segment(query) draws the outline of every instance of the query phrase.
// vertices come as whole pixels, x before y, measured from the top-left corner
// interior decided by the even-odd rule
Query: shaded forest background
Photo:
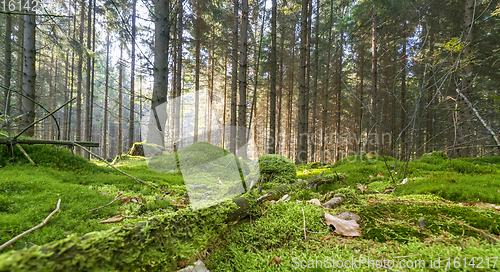
[[[499,136],[500,120],[500,6],[497,0],[393,1],[387,0],[343,1],[336,0],[242,1],[162,0],[96,0],[39,2],[39,8],[18,9],[16,2],[6,0],[0,15],[0,77],[3,94],[0,99],[3,120],[0,130],[12,134],[73,98],[74,102],[54,115],[60,126],[60,136],[53,118],[48,118],[25,133],[34,138],[100,142],[100,147],[92,150],[107,159],[124,153],[137,141],[142,140],[140,120],[154,107],[181,95],[203,91],[209,95],[197,99],[209,106],[214,98],[222,101],[222,107],[196,107],[195,111],[217,111],[221,117],[216,120],[196,120],[194,141],[207,141],[210,133],[202,133],[212,122],[250,128],[254,132],[258,156],[268,153],[282,154],[298,162],[323,161],[332,163],[346,156],[366,152],[388,155],[405,161],[435,150],[444,151],[451,157],[498,155],[499,151],[493,135]],[[186,137],[179,128],[182,118],[172,121],[172,138]],[[184,115],[182,105],[175,105],[168,114],[179,117]],[[232,138],[244,139],[237,130],[230,132]],[[301,135],[308,135],[308,141],[299,141]],[[237,146],[226,146],[232,153]]]

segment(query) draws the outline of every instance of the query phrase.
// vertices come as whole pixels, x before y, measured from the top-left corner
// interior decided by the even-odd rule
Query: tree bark
[[[5,38],[4,42],[5,46],[4,50],[5,54],[5,62],[4,81],[3,85],[9,89],[11,84],[12,64],[12,46],[11,48],[12,40],[11,36],[12,32],[12,17],[10,14],[6,14],[5,23]],[[12,95],[9,90],[5,89],[4,92],[4,102],[3,104],[5,107],[1,114],[5,114],[6,113],[9,117],[11,114],[11,109],[10,104],[11,104],[10,100]]]
[[[85,116],[85,125],[84,129],[85,131],[85,135],[84,139],[87,141],[91,141],[91,135],[92,137],[91,130],[92,132],[91,123],[91,67],[92,57],[89,55],[87,55],[86,72],[86,93]],[[92,0],[89,0],[88,8],[87,25],[87,50],[91,52],[91,46],[92,38],[91,40],[92,26]],[[84,152],[84,157],[88,160],[90,159],[90,155],[88,152]]]
[[[177,57],[177,78],[175,100],[175,108],[174,121],[175,119],[174,128],[174,143],[180,142],[181,122],[181,103],[182,81],[182,62],[183,58],[182,54],[183,48],[183,15],[184,11],[183,4],[184,0],[179,0],[178,5],[178,19],[177,24],[178,22]]]
[[[371,119],[370,125],[370,129],[373,128],[377,131],[375,127],[376,123],[377,110],[376,109],[378,101],[377,100],[377,68],[378,70],[377,63],[377,8],[375,3],[373,3],[372,10],[372,92],[370,104],[370,110],[372,114]],[[367,135],[367,140],[366,144],[368,144],[370,135]],[[375,151],[378,147],[376,144]],[[373,129],[372,132],[373,134]]]
[[[22,118],[22,123],[24,127],[27,127],[35,121],[35,112],[34,103],[32,100],[36,99],[35,95],[36,73],[36,58],[35,35],[36,24],[35,11],[32,10],[33,2],[26,0],[30,8],[25,11],[28,15],[24,15],[24,37],[23,46],[24,50],[23,59],[23,94],[31,99],[23,97],[22,102],[22,112],[26,114]],[[35,131],[34,126],[25,132],[26,136],[35,137]]]
[[[241,28],[240,54],[239,71],[239,93],[238,116],[238,144],[237,149],[241,148],[246,142],[246,129],[247,125],[246,123],[247,91],[247,42],[248,14],[248,0],[242,0],[242,4],[241,9],[242,16],[240,30]],[[238,156],[245,158],[247,155],[246,148],[242,148]]]
[[[123,60],[123,54],[124,40],[123,42],[124,37],[120,37],[120,49],[119,68],[118,91],[118,143],[118,147],[117,156],[121,156],[123,152],[123,97]]]
[[[200,23],[201,17],[201,10],[199,0],[197,0],[195,10],[196,17],[196,21],[194,25],[193,25],[195,33],[195,109],[194,126],[193,143],[198,142],[199,118],[199,101],[200,79],[200,65],[201,37]]]
[[[102,148],[103,152],[102,152],[104,160],[105,159],[107,159],[108,154],[107,150],[108,124],[108,104],[109,82],[109,56],[110,40],[109,36],[110,36],[109,26],[107,23],[107,29],[106,27],[107,32],[106,45],[106,55],[105,86],[104,106],[103,119],[103,143]]]
[[[83,72],[83,50],[80,48],[78,51],[77,76],[77,98],[76,121],[76,132],[75,140],[80,142],[82,131],[82,94]],[[81,7],[80,20],[80,25],[79,42],[81,47],[83,47],[83,42],[84,42],[83,38],[85,21],[84,22],[85,10],[85,1],[81,0],[81,4],[80,9]],[[81,154],[82,150],[77,146],[75,150],[77,154]]]
[[[316,143],[316,130],[317,108],[318,85],[319,65],[319,46],[320,42],[319,33],[320,0],[316,0],[316,11],[315,34],[315,42],[314,63],[315,61],[314,68],[314,78],[313,97],[312,101],[313,105],[311,129],[311,144],[310,161],[315,161],[315,157],[316,149],[315,151]]]
[[[170,34],[170,22],[169,13],[170,7],[169,0],[154,0],[155,8],[155,36],[154,59],[154,77],[153,92],[151,106],[155,113],[156,109],[167,101],[168,81],[168,53]],[[149,140],[150,143],[154,143],[165,147],[163,142],[164,132],[160,119],[157,112],[157,114],[153,114],[152,118],[157,120],[150,120],[148,130],[156,130],[161,137]],[[150,131],[148,136],[153,135]],[[166,113],[160,112],[165,115]]]
[[[270,109],[269,118],[270,116],[269,125],[269,132],[270,134],[268,140],[268,154],[276,154],[276,98],[276,74],[278,67],[277,63],[276,42],[276,30],[277,2],[276,0],[272,0],[271,23],[271,54],[270,58],[271,62],[270,77],[271,82],[270,87]]]
[[[300,61],[299,84],[298,113],[297,145],[295,161],[296,164],[307,162],[307,102],[307,95],[306,77],[307,63],[307,42],[308,30],[307,32],[308,24],[308,4],[309,0],[302,0],[301,29],[300,33],[301,37],[300,50]]]
[[[128,148],[131,149],[134,143],[135,125],[135,62],[136,32],[136,10],[137,0],[133,0],[132,23],[132,37],[131,68],[130,104],[129,109],[129,137]]]
[[[326,70],[326,75],[324,93],[322,119],[322,127],[321,134],[322,132],[321,147],[321,162],[325,162],[326,142],[326,129],[328,109],[328,99],[330,91],[329,88],[330,88],[329,84],[330,80],[330,72],[331,52],[333,43],[332,42],[333,12],[333,0],[330,6],[330,15],[328,27],[329,31],[328,38],[327,57]]]
[[[237,101],[238,79],[238,20],[238,13],[239,7],[238,0],[233,0],[233,4],[234,8],[233,11],[233,15],[234,23],[233,21],[232,42],[232,56],[231,54],[232,61],[231,84],[231,114],[230,137],[230,152],[236,155],[236,143],[237,135],[236,137],[237,129]]]

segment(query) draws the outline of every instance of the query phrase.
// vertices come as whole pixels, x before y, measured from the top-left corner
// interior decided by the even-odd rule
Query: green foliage
[[[269,155],[264,155],[259,158],[259,166],[261,177],[266,181],[270,179],[272,174],[272,181],[281,184],[287,184],[296,182],[297,180],[296,166],[291,160],[283,156],[274,154],[267,154]]]

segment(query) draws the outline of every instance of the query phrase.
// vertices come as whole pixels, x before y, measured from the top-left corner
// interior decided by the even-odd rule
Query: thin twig
[[[306,240],[307,238],[306,233],[306,229],[305,216],[303,208],[302,207],[303,218],[304,232],[304,239]]]
[[[261,180],[258,191],[258,194],[261,194],[263,186],[264,181],[264,177],[262,177]]]
[[[463,226],[465,226],[471,229],[481,233],[482,234],[488,236],[488,237],[493,239],[496,243],[498,240],[498,239],[489,235],[486,231],[479,229],[476,228],[462,222],[448,217],[440,214],[436,214],[439,216],[450,221],[454,222]]]
[[[89,210],[88,212],[100,209],[106,207],[110,205],[116,201],[120,199],[121,199],[121,197],[123,193],[123,191],[120,191],[114,199],[114,200],[107,204],[103,206]]]
[[[384,160],[384,162],[391,178],[394,184],[396,184],[396,183],[389,168],[384,155],[382,155],[382,156]]]
[[[241,234],[243,241],[243,243],[250,247],[254,249],[258,252],[260,252],[260,250],[259,250],[255,247],[251,245],[246,242],[245,241],[243,234]]]
[[[334,170],[334,171],[336,175],[340,182],[341,180],[345,185],[349,186],[344,180],[340,178],[336,170]]]
[[[2,250],[22,237],[27,234],[45,225],[52,215],[56,213],[59,209],[61,201],[59,198],[56,209],[52,212],[38,225],[24,232],[10,240],[0,246],[0,251]]]
[[[157,189],[157,187],[147,183],[144,181],[140,179],[130,175],[118,169],[114,166],[109,163],[101,157],[92,152],[84,147],[76,143],[72,143],[75,145],[81,148],[95,157],[106,163],[109,166],[123,174],[127,176],[132,178],[138,182],[142,183],[151,187],[155,189]]]

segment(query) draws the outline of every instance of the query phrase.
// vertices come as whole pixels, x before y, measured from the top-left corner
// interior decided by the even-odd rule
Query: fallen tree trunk
[[[4,139],[0,139],[0,144],[13,144],[15,145],[16,143],[21,144],[29,144],[27,145],[40,144],[61,145],[71,146],[75,144],[75,143],[85,147],[99,147],[99,143],[97,142],[79,142],[81,141],[75,142],[68,141],[54,140],[32,139],[15,139],[2,138]]]
[[[73,236],[41,246],[34,246],[26,250],[13,251],[0,255],[0,271],[161,271],[173,271],[194,261],[193,256],[222,235],[233,222],[245,218],[257,201],[252,198],[243,196],[203,209],[194,211],[186,209],[173,213],[154,217],[146,221],[125,225],[105,231],[93,232],[80,237]],[[307,188],[314,188],[326,180],[317,177],[268,190],[258,201],[279,199],[283,194]]]

